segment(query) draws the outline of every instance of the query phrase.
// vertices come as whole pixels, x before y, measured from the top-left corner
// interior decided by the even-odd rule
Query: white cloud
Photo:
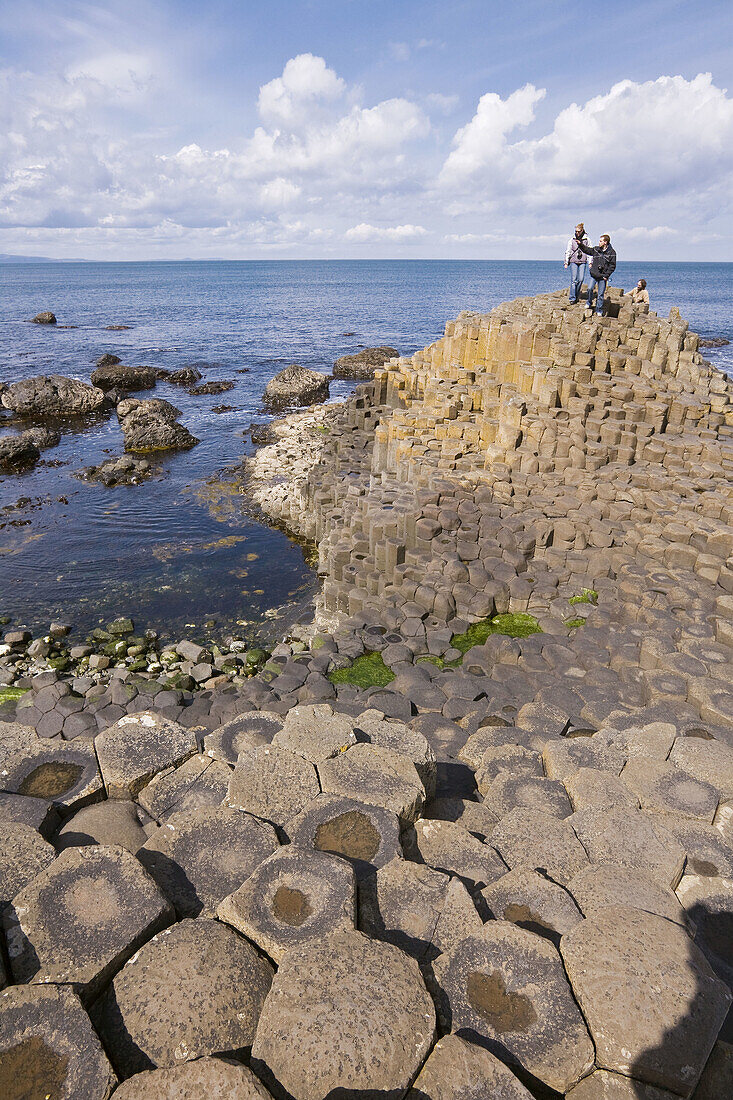
[[[260,87],[258,102],[259,113],[265,124],[291,126],[302,121],[319,101],[329,103],[340,98],[346,90],[346,84],[333,70],[327,67],[324,59],[306,52],[293,58],[286,63],[282,75]]]
[[[423,226],[410,224],[406,224],[388,227],[380,227],[365,223],[361,223],[348,229],[344,235],[345,239],[354,242],[389,241],[403,243],[416,240],[426,235],[427,231]]]
[[[455,94],[446,95],[439,93],[430,93],[425,96],[425,101],[429,106],[446,115],[453,113],[459,102],[459,96]]]
[[[495,93],[486,93],[480,98],[476,113],[469,123],[457,131],[453,141],[454,148],[443,165],[440,176],[440,183],[450,187],[474,181],[477,176],[496,169],[498,161],[507,153],[506,136],[518,128],[527,126],[533,121],[536,104],[545,96],[545,91],[528,84],[513,93],[505,100]]]

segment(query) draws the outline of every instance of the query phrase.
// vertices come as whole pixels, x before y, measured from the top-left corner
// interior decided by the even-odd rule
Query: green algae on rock
[[[395,673],[385,664],[380,652],[369,652],[358,657],[346,668],[335,670],[328,674],[328,679],[335,684],[351,684],[363,689],[374,686],[385,686],[395,679]]]
[[[465,632],[453,635],[451,639],[451,645],[463,654],[475,646],[483,645],[491,634],[500,634],[511,637],[525,637],[534,633],[542,632],[539,622],[533,615],[522,612],[500,614],[493,617],[470,625]]]

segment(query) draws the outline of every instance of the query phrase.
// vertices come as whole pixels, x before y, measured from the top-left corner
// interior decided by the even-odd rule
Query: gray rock
[[[509,1069],[497,1058],[487,1050],[454,1034],[443,1037],[437,1043],[407,1096],[405,1100],[490,1100],[532,1100],[531,1095]]]
[[[606,809],[614,806],[637,809],[639,804],[636,796],[621,778],[608,771],[592,768],[582,767],[565,779],[564,783],[574,810],[594,808]]]
[[[421,819],[415,823],[414,829],[405,836],[406,852],[435,869],[451,875],[457,875],[473,889],[480,889],[504,875],[507,869],[506,865],[491,845],[481,841],[461,825],[453,822]]]
[[[204,738],[204,752],[209,756],[234,766],[240,754],[250,752],[254,749],[270,743],[277,732],[281,731],[283,724],[282,717],[271,712],[254,711],[242,714],[219,727]]]
[[[6,760],[0,780],[6,792],[44,799],[69,811],[99,800],[103,794],[103,786],[93,746],[34,738],[29,744],[29,748],[16,754],[11,762]]]
[[[343,797],[322,794],[310,802],[301,813],[286,824],[286,832],[292,843],[307,850],[330,852],[350,861],[360,876],[368,868],[380,867],[396,857],[401,858],[400,821],[396,814],[383,808]]]
[[[258,1020],[275,970],[245,939],[226,926],[213,920],[185,920],[149,940],[116,976],[99,1009],[100,1031],[113,1063],[122,1077],[150,1068],[172,1066],[215,1053],[245,1054],[252,1044]]]
[[[556,948],[545,939],[505,921],[489,921],[481,931],[463,940],[441,966],[437,979],[450,1004],[451,1029],[462,1034],[478,1036],[481,1043],[504,1060],[521,1066],[540,1081],[559,1092],[564,1092],[591,1068],[594,1060],[593,1047],[582,1016],[575,1002]]]
[[[32,323],[46,325],[52,325],[57,323],[57,317],[50,311],[42,311],[32,318]]]
[[[585,916],[590,916],[602,909],[621,906],[643,910],[661,916],[684,926],[686,922],[684,911],[672,890],[664,887],[639,871],[625,869],[617,864],[588,865],[569,881],[568,890]]]
[[[329,934],[353,929],[356,915],[355,880],[352,868],[342,859],[322,852],[306,851],[290,845],[270,856],[257,867],[239,889],[221,902],[217,910],[218,917],[238,930],[264,950],[279,965],[290,950]]]
[[[0,822],[0,914],[19,892],[53,861],[56,854],[54,849],[35,829],[27,824]]]
[[[181,762],[197,751],[196,734],[152,711],[144,711],[124,716],[95,738],[95,746],[104,782],[109,798],[134,798],[157,772]]]
[[[3,405],[20,417],[47,416],[61,418],[92,413],[101,409],[105,402],[105,397],[101,390],[78,380],[66,378],[59,375],[33,377],[10,384],[4,391],[0,399]]]
[[[118,845],[68,849],[18,893],[3,915],[10,965],[16,982],[70,984],[90,1002],[104,987],[115,972],[150,936],[170,922],[172,910],[154,882],[131,854]]]
[[[416,963],[391,945],[372,941],[357,932],[340,932],[291,951],[280,966],[262,1012],[252,1050],[252,1066],[264,1075],[268,1071],[295,1100],[322,1100],[325,1095],[360,1095],[366,1098],[393,1093],[397,1096],[407,1089],[431,1047],[435,1026],[435,1010]]]
[[[377,347],[366,348],[354,354],[342,356],[335,361],[333,374],[335,378],[362,380],[368,380],[374,377],[375,370],[390,359],[395,358],[399,355],[397,350],[389,346],[381,346]]]
[[[503,769],[493,781],[484,796],[484,806],[500,820],[516,807],[531,809],[561,819],[571,816],[572,808],[563,784],[559,781],[537,776],[517,775]]]
[[[151,816],[162,823],[172,814],[221,805],[226,797],[232,770],[227,765],[202,754],[196,754],[175,768],[159,773],[139,792],[138,801]]]
[[[274,734],[272,744],[303,756],[314,764],[318,764],[343,752],[357,742],[353,724],[349,718],[341,714],[334,714],[333,709],[327,704],[316,705],[302,705],[294,707],[285,716],[282,729]]]
[[[230,781],[227,802],[232,807],[243,810],[281,826],[294,817],[300,809],[321,792],[316,771],[312,764],[299,755],[275,746],[263,746],[245,755],[240,755]]]
[[[121,363],[121,359],[116,355],[112,353],[105,353],[95,361],[95,367],[98,368],[113,366]]]
[[[57,808],[53,803],[46,799],[37,798],[0,792],[0,822],[13,822],[31,826],[47,839],[51,836],[57,827],[59,815]]]
[[[158,451],[189,449],[199,442],[186,428],[176,422],[181,412],[168,402],[161,399],[140,400],[136,399],[126,399],[117,404],[117,414],[123,434],[125,452],[146,453]]]
[[[435,795],[437,768],[435,754],[424,735],[401,722],[383,720],[381,713],[376,711],[365,711],[356,717],[355,724],[358,739],[379,747],[403,754],[411,759],[425,789],[427,800]]]
[[[208,807],[172,815],[146,842],[137,854],[139,859],[174,905],[179,916],[213,915],[220,902],[239,887],[262,861],[278,847],[277,835],[271,825],[237,809],[222,806],[215,808]]]
[[[638,797],[643,810],[653,813],[671,814],[711,823],[718,805],[719,797],[717,789],[709,783],[697,780],[680,768],[665,761],[654,761],[641,758],[636,758],[628,762],[621,774],[621,779]]]
[[[559,819],[537,811],[518,807],[501,820],[491,835],[491,843],[508,866],[512,869],[538,870],[562,885],[566,885],[575,874],[588,864],[587,854],[567,819]]]
[[[121,1084],[115,1092],[116,1100],[189,1100],[193,1097],[205,1097],[209,1100],[271,1100],[271,1095],[251,1071],[241,1064],[214,1057],[203,1057],[191,1063],[137,1074]]]
[[[347,752],[321,763],[318,768],[319,779],[324,792],[367,801],[397,814],[403,822],[413,822],[419,814],[425,801],[425,790],[415,767],[411,760],[402,753],[368,744],[357,744]]]
[[[14,986],[0,993],[0,1094],[7,1100],[32,1100],[51,1097],[55,1100],[107,1100],[117,1081],[88,1016],[73,991],[67,987],[45,986]]]
[[[666,888],[675,886],[679,880],[685,860],[684,850],[663,824],[660,816],[632,810],[613,808],[609,810],[593,809],[578,811],[569,819],[592,864],[614,864],[635,873],[640,872]]]
[[[689,1097],[704,1067],[732,1000],[729,990],[715,976],[701,952],[678,925],[641,910],[619,907],[601,910],[572,929],[562,940],[561,949],[567,972],[594,1039],[598,1066]]]
[[[58,851],[71,847],[105,844],[119,844],[134,855],[148,839],[143,827],[151,822],[150,816],[132,801],[122,800],[105,800],[105,801],[82,808],[61,828],[55,841]]]
[[[275,408],[310,405],[327,399],[329,395],[329,377],[292,363],[267,383],[263,398],[265,405]]]
[[[40,457],[40,450],[32,440],[24,433],[19,435],[8,435],[0,438],[0,470],[12,470],[32,466]]]
[[[675,1100],[674,1095],[666,1090],[661,1090],[637,1080],[603,1070],[596,1070],[566,1093],[568,1100]]]
[[[91,383],[105,392],[114,389],[128,392],[152,388],[156,383],[156,373],[154,369],[146,367],[134,367],[126,366],[120,363],[112,364],[108,363],[97,367],[91,374]]]

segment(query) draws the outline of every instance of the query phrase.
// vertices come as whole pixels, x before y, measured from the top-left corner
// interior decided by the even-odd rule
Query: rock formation
[[[117,414],[123,434],[125,451],[137,453],[148,453],[156,451],[189,449],[199,442],[184,426],[177,423],[180,411],[170,403],[162,399],[139,400],[135,399],[124,399],[117,406]]]
[[[25,379],[8,385],[1,395],[2,404],[20,417],[54,417],[61,418],[87,414],[100,410],[105,405],[105,396],[101,390],[78,380],[55,375]]]
[[[267,383],[264,394],[264,404],[272,408],[310,405],[327,397],[329,393],[329,380],[327,376],[292,363]]]
[[[0,996],[0,1085],[38,1083],[40,1094],[108,1096],[119,1076],[121,1096],[184,1096],[199,1091],[300,1100],[523,1098],[709,1100],[730,1095],[732,1051],[726,1019],[733,999],[733,628],[733,385],[704,362],[684,321],[646,313],[612,290],[609,317],[589,320],[560,293],[504,304],[488,315],[464,314],[422,353],[389,362],[343,406],[326,406],[288,416],[247,466],[254,501],[276,521],[320,544],[320,631],[278,646],[259,674],[243,685],[197,693],[152,687],[124,672],[91,701],[50,678],[0,730],[0,823],[5,821],[0,896],[11,984]],[[202,647],[181,642],[181,655],[203,662]],[[5,635],[11,653],[23,634]]]
[[[354,354],[343,356],[336,360],[334,366],[334,377],[361,381],[373,378],[376,369],[392,358],[397,358],[399,354],[397,350],[388,346],[381,346],[372,348],[366,348]]]

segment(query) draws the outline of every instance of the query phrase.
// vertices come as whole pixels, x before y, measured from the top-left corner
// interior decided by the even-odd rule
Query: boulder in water
[[[181,412],[170,403],[161,399],[139,400],[126,398],[117,405],[117,414],[123,432],[125,452],[145,453],[153,451],[190,449],[200,441],[184,427],[176,422]]]
[[[228,380],[221,380],[217,381],[212,381],[193,386],[187,391],[192,395],[196,396],[205,395],[215,395],[227,392],[234,388],[235,382]]]
[[[306,406],[326,399],[329,395],[329,378],[321,373],[302,367],[296,364],[292,364],[276,375],[267,385],[264,394],[264,403],[272,407],[297,406]]]
[[[32,323],[48,325],[54,325],[58,322],[56,316],[50,311],[41,311],[32,319]]]
[[[13,383],[3,392],[1,399],[3,406],[22,417],[48,416],[63,417],[82,415],[98,411],[105,405],[105,394],[98,388],[83,382],[58,375],[33,377]]]
[[[167,380],[173,384],[189,386],[194,384],[199,381],[203,377],[201,372],[196,367],[183,367],[168,374]]]
[[[121,359],[117,356],[111,353],[105,353],[96,360],[95,365],[96,368],[100,368],[109,366],[113,366],[121,363]]]
[[[114,389],[128,391],[135,391],[154,387],[156,383],[156,371],[148,367],[136,367],[126,366],[118,362],[98,366],[92,374],[91,379],[93,385],[105,391]]]
[[[12,470],[32,466],[40,457],[40,452],[37,446],[24,434],[0,437],[0,470]]]
[[[399,352],[393,348],[388,346],[370,347],[351,355],[343,356],[336,360],[334,367],[334,378],[357,380],[368,380],[373,378],[376,368],[382,365],[390,359],[398,356]]]

